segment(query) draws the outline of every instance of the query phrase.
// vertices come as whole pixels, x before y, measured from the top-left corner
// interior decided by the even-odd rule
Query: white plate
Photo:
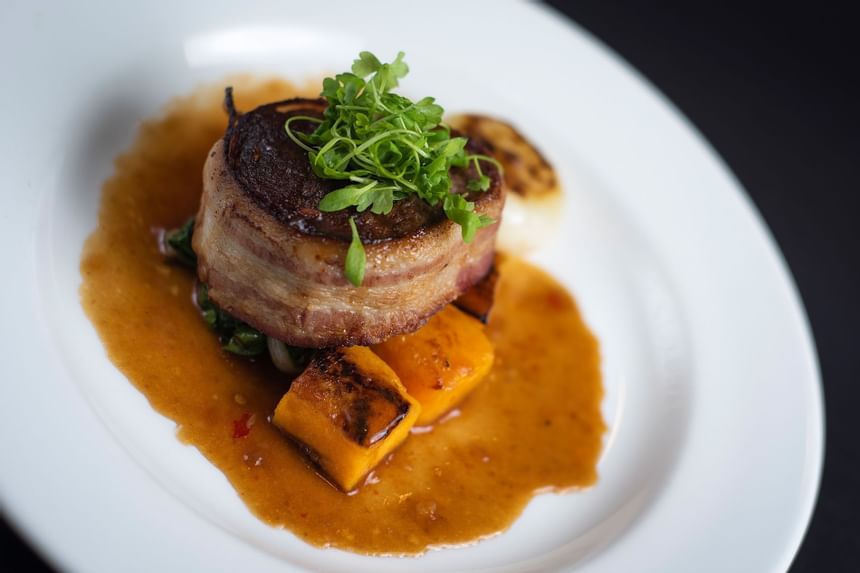
[[[355,5],[344,3],[241,3],[210,0],[193,5],[185,2],[17,4],[3,11],[0,44],[6,81],[0,95],[4,117],[0,151],[3,184],[0,233],[4,254],[2,354],[4,395],[0,403],[0,491],[5,512],[58,567],[79,571],[429,571],[433,570],[528,571],[578,568],[583,571],[780,571],[786,569],[806,527],[815,498],[822,459],[822,403],[814,348],[798,296],[774,243],[735,179],[691,126],[646,82],[586,34],[537,6],[501,3]],[[580,494],[539,496],[509,531],[475,546],[437,551],[416,559],[371,558],[311,547],[254,519],[219,472],[195,450],[176,441],[172,422],[156,414],[108,360],[77,299],[81,242],[94,227],[101,182],[111,173],[111,159],[130,143],[139,120],[152,115],[172,97],[236,71],[273,72],[293,78],[344,68],[361,48],[389,58],[403,48],[413,70],[403,90],[436,96],[450,111],[479,110],[511,119],[542,147],[559,169],[568,196],[561,234],[535,258],[572,288],[603,345],[608,433],[597,486]]]

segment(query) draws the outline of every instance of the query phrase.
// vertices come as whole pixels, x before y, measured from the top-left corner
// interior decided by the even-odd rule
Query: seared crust
[[[231,146],[222,139],[214,145],[203,169],[204,187],[193,238],[193,247],[198,256],[198,277],[209,286],[209,296],[226,311],[267,334],[294,346],[317,348],[375,344],[392,336],[418,330],[429,318],[484,276],[493,261],[495,237],[505,199],[497,172],[491,172],[492,188],[476,197],[476,212],[496,218],[497,224],[479,230],[470,245],[462,241],[460,227],[445,218],[421,225],[407,235],[381,239],[358,222],[367,257],[365,278],[361,287],[355,287],[344,278],[343,266],[348,243],[332,221],[324,234],[321,227],[306,224],[340,214],[322,214],[309,218],[294,215],[314,202],[302,203],[300,192],[285,191],[286,197],[274,195],[264,201],[263,194],[250,191],[253,180],[246,178],[244,186],[231,168],[224,152]],[[296,182],[289,184],[297,189],[309,184]],[[315,177],[303,171],[293,177]],[[328,181],[312,183],[323,189]]]
[[[294,143],[287,134],[284,125],[287,119],[294,116],[322,117],[325,107],[323,100],[297,98],[264,105],[246,114],[240,115],[233,113],[224,140],[227,167],[244,192],[263,209],[280,221],[306,234],[351,240],[351,231],[348,221],[351,216],[355,218],[363,241],[370,242],[406,237],[426,226],[436,224],[445,218],[441,206],[431,206],[414,196],[396,202],[390,213],[377,216],[369,211],[358,213],[353,209],[324,214],[318,208],[321,199],[328,193],[349,183],[341,180],[321,179],[313,173],[306,151]],[[478,178],[471,165],[469,169],[455,169],[451,171],[453,193],[467,193],[468,180]],[[317,125],[310,121],[295,120],[290,126],[294,131],[311,133]],[[487,154],[489,150],[482,144],[470,140],[466,151]],[[485,163],[483,169],[493,182],[500,179],[497,167]],[[478,199],[477,193],[469,199]]]

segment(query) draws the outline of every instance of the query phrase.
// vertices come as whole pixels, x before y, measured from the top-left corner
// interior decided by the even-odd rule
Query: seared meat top
[[[393,209],[387,215],[376,215],[368,211],[358,214],[354,208],[324,214],[318,208],[320,201],[328,193],[345,185],[346,181],[319,178],[313,172],[306,152],[289,138],[284,127],[285,121],[294,114],[321,117],[326,105],[324,101],[298,98],[264,105],[244,114],[236,114],[229,91],[226,104],[230,113],[230,122],[224,140],[227,167],[244,192],[260,207],[278,220],[304,234],[329,237],[349,241],[352,234],[348,222],[350,216],[355,216],[361,239],[366,242],[376,242],[410,236],[446,218],[441,206],[432,207],[414,195],[394,203]],[[467,193],[467,182],[477,177],[474,167],[451,169],[452,189],[457,193]],[[494,165],[484,162],[481,170],[491,178],[491,189],[481,194],[498,195],[501,191],[501,177]],[[291,124],[294,131],[311,132],[316,128],[316,123],[298,120]],[[469,153],[488,154],[486,146],[471,138],[466,148]],[[469,199],[477,199],[481,193],[477,193]]]

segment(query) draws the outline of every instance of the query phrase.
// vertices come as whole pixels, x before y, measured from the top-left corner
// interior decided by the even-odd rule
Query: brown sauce
[[[86,243],[81,264],[83,305],[99,333],[111,360],[163,415],[177,422],[180,439],[197,447],[226,476],[253,513],[269,524],[283,526],[310,543],[372,554],[415,554],[432,546],[467,543],[508,528],[536,492],[584,487],[594,483],[605,426],[600,411],[602,393],[598,345],[565,289],[545,273],[523,261],[508,257],[501,266],[497,302],[487,329],[497,351],[492,372],[457,409],[428,431],[415,432],[350,495],[342,493],[315,474],[301,454],[267,420],[289,384],[264,358],[255,363],[224,353],[191,302],[192,272],[163,262],[152,229],[177,226],[196,210],[201,188],[202,166],[211,144],[223,135],[227,119],[221,108],[222,88],[217,85],[171,103],[162,117],[143,123],[133,147],[116,160],[116,172],[104,186],[98,227]],[[312,95],[279,81],[262,82],[234,81],[239,109],[298,95]]]

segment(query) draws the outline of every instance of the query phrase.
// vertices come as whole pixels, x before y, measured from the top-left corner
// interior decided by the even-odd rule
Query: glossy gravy
[[[498,350],[491,375],[454,411],[433,427],[418,429],[350,495],[342,493],[319,477],[295,448],[267,420],[290,384],[265,358],[255,363],[224,353],[191,302],[192,272],[164,262],[156,247],[153,229],[178,226],[198,208],[203,162],[212,143],[223,135],[226,123],[220,86],[203,89],[168,106],[162,117],[144,123],[131,149],[116,160],[116,172],[104,186],[98,226],[86,244],[81,261],[83,306],[96,327],[111,360],[148,399],[154,408],[177,423],[179,438],[197,448],[224,473],[252,512],[269,524],[283,526],[310,543],[372,554],[417,554],[432,546],[467,543],[507,529],[537,491],[559,491],[593,484],[605,426],[600,411],[602,393],[598,345],[565,289],[542,271],[521,260],[508,257],[502,265],[498,299],[487,329]],[[244,109],[302,92],[281,81],[234,80],[238,108]]]

